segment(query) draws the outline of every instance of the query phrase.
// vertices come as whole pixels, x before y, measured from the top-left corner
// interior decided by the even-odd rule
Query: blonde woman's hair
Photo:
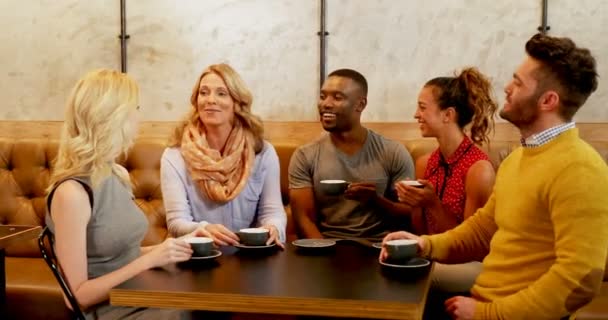
[[[139,90],[135,81],[125,74],[112,70],[102,70],[91,71],[80,79],[74,87],[67,102],[64,121],[58,153],[50,181],[49,191],[58,183],[72,177],[87,177],[91,179],[92,186],[96,186],[111,174],[116,174],[124,184],[130,186],[130,179],[127,171],[115,162],[115,159],[128,150],[134,140],[137,129],[136,123],[132,120],[131,115],[137,109]]]
[[[251,109],[253,98],[250,91],[241,77],[230,65],[222,63],[211,65],[203,71],[194,85],[190,99],[190,108],[184,120],[179,123],[169,140],[169,147],[180,147],[184,130],[189,124],[195,125],[200,121],[197,108],[200,83],[203,77],[212,73],[218,75],[225,83],[229,93],[235,103],[235,121],[239,121],[245,130],[249,131],[254,138],[255,143],[254,148],[256,154],[262,150],[264,133],[263,124],[260,118],[252,113]]]

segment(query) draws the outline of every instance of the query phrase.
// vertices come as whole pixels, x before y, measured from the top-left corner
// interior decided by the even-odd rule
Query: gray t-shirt
[[[347,155],[336,148],[327,133],[316,141],[298,148],[294,153],[290,161],[289,170],[289,189],[313,188],[318,217],[317,225],[325,238],[361,238],[373,241],[379,240],[389,232],[407,226],[410,220],[405,217],[395,218],[372,204],[363,204],[358,201],[345,199],[343,195],[328,195],[321,192],[320,181],[328,179],[338,179],[353,182],[375,182],[377,186],[377,193],[395,202],[396,198],[394,187],[394,183],[405,178],[414,178],[415,174],[412,158],[404,147],[400,143],[387,139],[369,129],[367,138],[362,148],[355,155]]]

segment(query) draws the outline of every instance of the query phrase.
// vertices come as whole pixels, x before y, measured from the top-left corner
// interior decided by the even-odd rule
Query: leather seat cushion
[[[70,319],[70,311],[65,305],[63,298],[61,289],[46,262],[41,258],[29,258],[7,257],[5,262],[7,285],[7,302],[6,319]]]
[[[30,292],[37,294],[56,295],[60,297],[62,293],[57,281],[45,261],[41,258],[6,257],[6,264],[5,262],[7,285],[7,294],[9,295],[13,292]]]

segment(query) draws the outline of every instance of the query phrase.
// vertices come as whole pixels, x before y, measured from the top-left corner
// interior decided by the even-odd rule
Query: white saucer
[[[257,249],[267,249],[276,246],[276,243],[272,243],[268,245],[258,246],[252,246],[241,244],[234,245],[234,247],[241,249],[249,250],[250,249],[254,250]]]
[[[293,245],[304,248],[327,248],[336,245],[336,241],[327,239],[299,239],[292,242]]]
[[[218,257],[222,255],[222,252],[218,250],[212,250],[210,255],[206,256],[192,256],[190,260],[202,260],[213,259]]]
[[[382,242],[375,242],[377,243],[373,243],[372,246],[373,247],[379,249],[383,248],[382,247]]]
[[[421,268],[430,265],[430,261],[426,259],[422,258],[413,258],[404,264],[393,264],[382,261],[380,261],[380,264],[387,267],[394,268],[404,269]]]

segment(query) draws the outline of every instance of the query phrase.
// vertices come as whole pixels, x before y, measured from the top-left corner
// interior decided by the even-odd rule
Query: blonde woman
[[[285,238],[286,217],[281,200],[278,156],[272,145],[263,139],[263,127],[260,119],[251,113],[252,95],[239,75],[228,64],[218,64],[207,67],[196,81],[190,100],[191,108],[185,120],[179,124],[161,160],[161,183],[169,233],[177,237],[197,230],[202,234],[212,238],[217,245],[236,245],[240,242],[235,232],[242,228],[261,227],[269,230],[270,236],[267,245],[276,242],[280,247]]]
[[[116,71],[98,70],[89,73],[76,83],[68,101],[60,146],[48,193],[46,223],[54,235],[57,259],[77,300],[86,313],[88,319],[137,319],[150,317],[175,319],[184,316],[177,311],[113,307],[108,304],[109,292],[111,288],[148,269],[190,259],[192,251],[188,244],[180,239],[168,239],[158,246],[139,247],[148,227],[147,219],[133,201],[128,172],[114,160],[128,149],[136,133],[138,101],[138,86],[131,78]]]

